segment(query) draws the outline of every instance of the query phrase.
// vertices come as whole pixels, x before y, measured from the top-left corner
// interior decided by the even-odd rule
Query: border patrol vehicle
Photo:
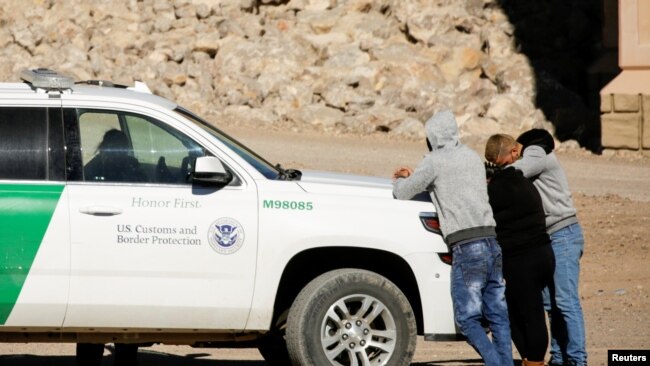
[[[0,83],[0,342],[77,342],[77,359],[84,364],[99,364],[106,343],[115,343],[115,359],[133,360],[139,348],[157,343],[212,347],[239,345],[257,347],[270,365],[409,365],[420,334],[427,340],[448,340],[457,338],[450,294],[450,259],[430,200],[394,200],[389,179],[293,170],[274,165],[191,112],[170,101],[152,94],[144,84],[126,87],[102,81],[75,82],[70,78],[45,68],[22,72],[23,83]]]

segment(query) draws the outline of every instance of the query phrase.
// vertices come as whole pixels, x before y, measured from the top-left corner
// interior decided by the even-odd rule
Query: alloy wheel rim
[[[330,306],[321,324],[321,344],[327,358],[333,366],[378,366],[386,364],[395,351],[396,341],[396,325],[394,317],[386,305],[375,297],[363,294],[353,294],[340,299]]]

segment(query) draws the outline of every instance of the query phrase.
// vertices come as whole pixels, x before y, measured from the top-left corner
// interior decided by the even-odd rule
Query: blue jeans
[[[484,238],[452,247],[453,257],[451,287],[451,292],[456,321],[462,333],[468,338],[468,342],[482,357],[486,366],[512,366],[513,362],[510,329],[505,296],[505,286],[502,274],[502,256],[500,247],[495,238]],[[482,319],[487,319],[492,335],[491,341],[482,325]]]
[[[551,356],[550,363],[560,365],[583,366],[587,364],[587,358],[584,321],[578,289],[580,266],[580,259],[583,253],[584,243],[583,231],[578,223],[567,226],[550,235],[556,264],[553,280],[553,287],[545,289],[544,294],[545,307],[549,314],[551,329]]]

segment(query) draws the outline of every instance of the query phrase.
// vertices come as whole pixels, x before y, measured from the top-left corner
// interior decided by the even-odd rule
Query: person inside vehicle
[[[146,182],[147,178],[137,159],[130,155],[131,150],[127,136],[123,132],[116,129],[111,129],[105,133],[94,157],[84,166],[84,175],[86,181],[125,182]]]

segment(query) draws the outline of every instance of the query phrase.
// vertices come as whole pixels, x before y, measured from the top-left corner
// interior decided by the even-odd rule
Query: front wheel
[[[287,322],[286,338],[288,351],[293,365],[317,365],[350,366],[354,365],[373,366],[385,365],[390,366],[409,366],[414,353],[416,341],[416,323],[412,309],[404,294],[390,281],[384,277],[369,271],[353,269],[341,269],[325,273],[310,282],[296,298],[291,308]]]

